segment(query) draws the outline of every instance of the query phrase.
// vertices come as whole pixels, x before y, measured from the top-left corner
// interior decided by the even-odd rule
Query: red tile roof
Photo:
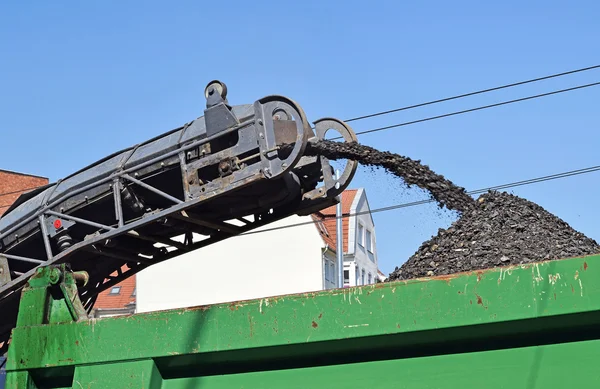
[[[332,206],[312,215],[313,220],[317,221],[317,227],[320,234],[325,243],[335,252],[337,246],[336,215],[336,206]],[[356,196],[358,189],[347,189],[342,194],[342,214],[345,215],[350,213],[352,204]],[[343,242],[343,251],[348,253],[348,243],[349,217],[343,217],[342,220]]]
[[[94,308],[106,309],[123,308],[136,301],[136,296],[132,296],[136,286],[136,275],[134,275],[113,286],[115,287],[121,287],[119,294],[110,294],[112,287],[100,293],[94,305]],[[115,271],[112,275],[116,275]],[[125,266],[123,270],[127,269]]]

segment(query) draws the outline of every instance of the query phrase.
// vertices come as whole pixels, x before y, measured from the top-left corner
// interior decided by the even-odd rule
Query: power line
[[[580,169],[529,179],[475,190],[466,192],[470,195],[485,193],[491,190],[498,190],[511,188],[538,183],[578,175],[600,171],[600,165],[590,167],[581,169]],[[431,203],[435,202],[434,198],[406,203],[398,204],[366,211],[344,214],[340,217],[334,216],[325,216],[324,219],[336,219],[388,211]],[[317,223],[314,220],[309,222],[305,222],[293,224],[256,231],[250,231],[239,235],[246,235],[272,231]]]
[[[573,87],[540,94],[534,95],[512,100],[505,101],[498,103],[473,108],[449,113],[425,118],[376,128],[364,131],[356,132],[356,135],[366,134],[414,124],[438,119],[472,112],[519,102],[558,94],[600,85],[599,81],[594,83],[586,84]],[[331,138],[330,140],[342,139],[342,137]]]
[[[453,100],[499,90],[522,85],[559,77],[567,75],[586,71],[598,68],[600,68],[600,64],[588,67],[582,68],[564,72],[554,74],[536,78],[518,82],[495,87],[462,94],[440,99],[403,107],[357,117],[345,120],[345,122],[351,122],[388,114],[425,106]]]

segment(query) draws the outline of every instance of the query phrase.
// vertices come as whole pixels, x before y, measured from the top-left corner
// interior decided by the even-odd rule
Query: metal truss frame
[[[0,252],[0,309],[6,301],[16,298],[31,276],[42,266],[67,263],[75,252],[84,251],[118,260],[121,265],[104,274],[96,275],[94,281],[80,289],[81,298],[88,313],[92,309],[98,293],[116,284],[149,266],[254,229],[291,215],[311,212],[335,204],[338,195],[346,188],[354,174],[357,164],[350,160],[342,177],[337,179],[331,175],[329,162],[324,157],[304,157],[303,153],[312,132],[302,109],[291,100],[280,96],[270,96],[254,103],[254,116],[240,123],[235,116],[224,122],[222,118],[233,114],[223,99],[212,102],[210,97],[205,114],[207,138],[196,140],[141,163],[123,169],[140,145],[133,148],[120,164],[120,168],[109,175],[82,186],[47,202],[60,183],[46,193],[43,207],[0,234],[0,241],[31,223],[37,223],[43,240],[45,259]],[[205,219],[191,212],[191,208],[261,180],[287,179],[285,174],[311,165],[317,166],[325,186],[311,189],[302,196],[300,203],[290,208],[259,210],[252,221],[243,217],[237,218],[241,225]],[[65,200],[79,196],[99,188],[101,196],[113,196],[115,224],[107,224],[71,215],[59,207]],[[125,220],[122,191],[127,186],[140,187],[168,201],[172,205],[151,210],[136,218]],[[181,169],[184,200],[180,199],[144,181],[139,174],[143,169],[161,169],[167,166]],[[106,246],[105,242],[125,235],[129,237],[165,246],[158,255],[149,258],[128,253]],[[166,218],[172,218],[191,226],[182,243],[169,237],[144,235],[137,230]],[[55,240],[77,224],[97,228],[96,232],[77,242],[65,241],[59,252],[54,253],[51,238]],[[356,137],[351,129],[342,122],[332,119],[317,120],[317,139],[322,139],[327,129],[332,128],[340,132],[346,141],[355,141]],[[214,141],[236,132],[244,134],[236,146],[203,156],[202,148]],[[194,174],[204,166],[218,164],[220,170],[222,161],[236,166],[225,165],[226,172],[217,180],[208,183],[194,181]],[[10,279],[7,259],[32,264],[33,268],[23,273],[12,272],[18,277]],[[286,157],[280,158],[277,154],[282,135],[293,147]],[[211,231],[207,238],[195,242],[193,234],[194,226]],[[274,112],[285,112],[297,121],[274,123],[280,119],[269,116]],[[258,147],[261,152],[242,159],[236,158]],[[247,166],[243,163],[251,157],[260,161]],[[192,160],[188,157],[195,152],[202,156]],[[212,110],[221,110],[219,115],[209,114]],[[121,269],[126,263],[128,270]]]

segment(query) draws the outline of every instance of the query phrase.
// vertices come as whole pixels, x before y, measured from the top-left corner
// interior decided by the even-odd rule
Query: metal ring
[[[296,121],[296,135],[291,153],[283,160],[274,159],[267,162],[270,169],[270,174],[269,178],[275,178],[294,168],[303,156],[307,143],[310,130],[310,126],[303,110],[296,102],[286,97],[275,95],[271,95],[258,100],[256,104],[261,104],[262,117],[265,133],[265,140],[268,149],[277,146],[274,138],[266,139],[270,136],[275,137],[273,113],[277,111],[283,111]]]
[[[331,166],[328,159],[324,156],[320,156],[325,188],[327,192],[327,197],[331,197],[336,196],[343,192],[348,186],[354,176],[358,166],[358,162],[353,160],[349,160],[344,170],[339,179],[337,179],[333,176]],[[358,142],[357,136],[351,127],[341,120],[333,118],[323,118],[315,121],[315,131],[317,139],[323,140],[327,131],[332,130],[336,131],[343,137],[346,142]],[[336,184],[340,185],[336,189]]]

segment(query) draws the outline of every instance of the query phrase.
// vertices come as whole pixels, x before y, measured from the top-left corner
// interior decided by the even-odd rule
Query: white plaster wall
[[[228,302],[287,294],[323,290],[323,242],[313,223],[306,225],[230,238],[150,267],[137,274],[137,312],[143,312]],[[265,229],[310,221],[310,216],[292,216],[263,227]]]
[[[358,268],[358,285],[362,284],[361,274],[363,269],[365,270],[365,284],[368,284],[368,274],[371,273],[371,283],[375,283],[375,277],[377,277],[378,264],[377,257],[377,249],[375,227],[372,217],[368,212],[370,208],[368,202],[364,189],[359,189],[355,198],[351,212],[354,213],[360,213],[360,215],[355,216],[350,220],[349,237],[349,243],[354,251],[354,260]],[[372,243],[372,252],[368,252],[365,240],[366,238],[366,230],[371,231]],[[363,227],[363,246],[359,245],[358,226],[359,222]]]

